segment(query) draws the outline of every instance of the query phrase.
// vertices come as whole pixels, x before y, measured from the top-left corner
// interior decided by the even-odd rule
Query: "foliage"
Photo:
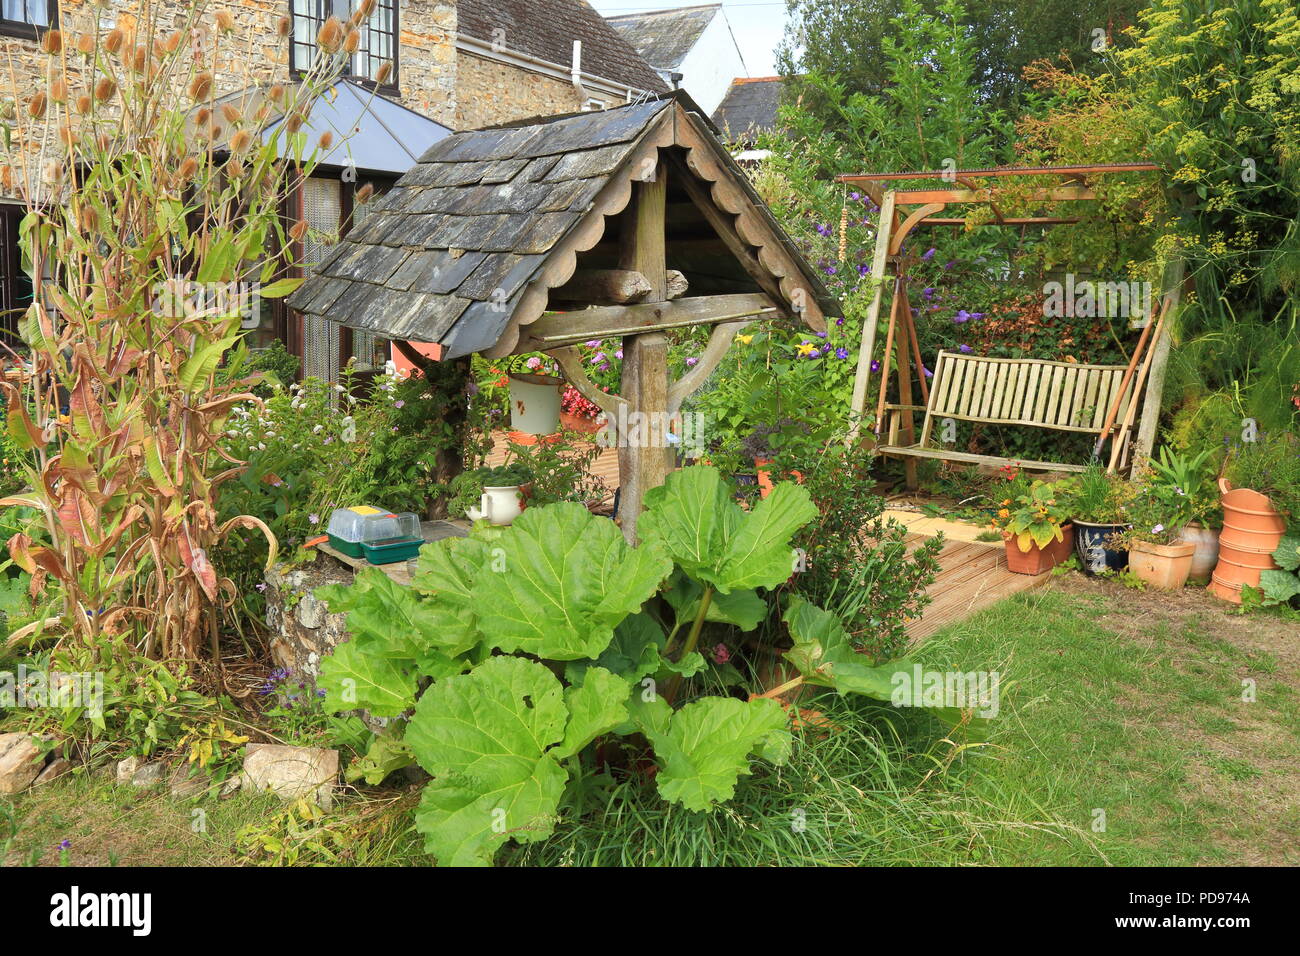
[[[1100,462],[1092,461],[1078,477],[1072,504],[1072,517],[1077,520],[1098,524],[1126,524],[1126,506],[1132,492],[1131,485],[1115,474],[1108,472]]]
[[[1075,480],[1066,479],[1051,483],[1035,479],[1025,492],[1002,500],[998,512],[991,522],[992,527],[1003,532],[1005,537],[1014,538],[1020,551],[1027,552],[1035,545],[1040,549],[1055,541],[1063,541],[1062,524],[1072,517]]]
[[[1166,545],[1179,543],[1183,530],[1195,517],[1195,505],[1187,490],[1164,475],[1149,469],[1135,479],[1135,493],[1126,505],[1126,511],[1131,528],[1119,536],[1123,543],[1144,542]]]
[[[1290,533],[1284,537],[1272,556],[1279,569],[1262,570],[1260,578],[1260,586],[1266,604],[1278,604],[1295,603],[1295,599],[1300,596],[1300,534]]]
[[[1293,520],[1300,516],[1300,433],[1289,431],[1260,432],[1253,441],[1243,442],[1230,453],[1225,469],[1225,476],[1234,487],[1248,488],[1269,496],[1275,508]]]
[[[791,538],[816,512],[805,489],[785,482],[747,513],[736,504],[715,468],[693,467],[672,473],[665,485],[650,491],[638,525],[642,544],[629,548],[615,525],[570,502],[529,509],[507,529],[476,528],[468,537],[435,542],[423,548],[412,588],[399,588],[380,573],[361,574],[353,587],[320,590],[333,611],[346,610],[353,637],[323,663],[320,682],[331,710],[366,709],[377,716],[400,716],[414,708],[402,742],[435,779],[425,788],[415,822],[441,865],[487,864],[505,842],[532,843],[550,836],[568,800],[580,800],[595,765],[625,748],[636,766],[646,762],[645,740],[657,767],[655,782],[661,797],[688,810],[704,810],[730,798],[753,757],[780,764],[790,752],[786,715],[773,699],[709,695],[708,687],[727,682],[725,657],[698,653],[705,628],[752,631],[765,613],[757,592],[785,584],[792,571]],[[786,656],[814,682],[846,692],[877,694],[893,671],[853,670],[852,687],[836,682],[812,652]]]
[[[277,278],[284,263],[267,255],[283,243],[278,206],[289,167],[282,154],[309,173],[314,149],[300,129],[305,112],[340,65],[340,56],[327,55],[298,83],[270,91],[277,108],[292,120],[272,126],[272,102],[250,116],[233,106],[214,116],[215,71],[234,28],[230,17],[211,25],[206,3],[187,4],[177,19],[147,0],[129,15],[80,39],[86,53],[74,52],[55,29],[42,42],[49,56],[38,83],[5,130],[5,144],[42,143],[42,169],[32,170],[24,156],[10,154],[27,212],[20,227],[24,266],[34,279],[35,295],[19,325],[34,372],[22,385],[4,381],[10,439],[33,455],[22,474],[29,491],[2,500],[39,509],[51,543],[37,546],[20,534],[10,540],[10,552],[40,591],[53,580],[63,600],[62,628],[84,642],[132,632],[150,659],[219,658],[217,616],[236,588],[215,569],[211,555],[238,528],[270,534],[260,519],[241,514],[219,520],[214,503],[218,488],[239,473],[222,459],[219,441],[234,406],[249,399],[250,379],[230,380],[216,374],[222,356],[240,340],[241,308],[249,283],[263,299],[284,296],[300,281]]]

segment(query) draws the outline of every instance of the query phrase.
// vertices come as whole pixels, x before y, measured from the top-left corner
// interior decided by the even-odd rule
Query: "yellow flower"
[[[1006,520],[1009,516],[1009,511],[1005,508],[998,510],[998,517]]]
[[[755,336],[751,335],[737,335],[735,340],[743,344],[750,344]]]
[[[815,350],[815,346],[812,343],[804,342],[797,347],[797,351],[800,356],[806,356]]]

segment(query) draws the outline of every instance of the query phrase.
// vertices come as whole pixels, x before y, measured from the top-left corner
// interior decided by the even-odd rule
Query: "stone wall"
[[[546,76],[504,63],[471,54],[461,50],[458,55],[456,129],[475,129],[535,116],[563,114],[577,111],[582,105],[578,92],[568,80]]]
[[[400,5],[400,44],[398,68],[399,102],[449,127],[456,122],[456,8],[454,2],[422,0]],[[277,36],[276,24],[289,11],[289,0],[240,0],[231,3],[207,2],[200,32],[206,41],[217,40],[216,95],[228,93],[256,84],[290,80],[288,41]],[[15,100],[20,110],[37,90],[46,88],[47,71],[66,63],[67,81],[73,97],[84,91],[84,58],[75,52],[76,37],[94,32],[97,16],[102,34],[115,25],[135,24],[141,10],[140,0],[102,0],[99,7],[87,0],[60,0],[60,27],[66,41],[66,56],[53,58],[41,52],[36,41],[0,36],[0,61],[13,66],[12,80],[8,69],[0,70],[0,100]],[[42,130],[22,113],[13,154],[0,160],[0,193],[15,196],[22,176],[17,159],[25,157],[29,170],[36,171]],[[157,0],[149,5],[159,24],[157,35],[163,36],[186,25],[194,4],[177,0]],[[236,26],[229,36],[213,37],[216,13],[225,10],[233,17]]]

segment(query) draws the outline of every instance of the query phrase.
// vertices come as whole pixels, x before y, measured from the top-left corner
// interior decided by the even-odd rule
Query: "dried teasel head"
[[[386,84],[392,73],[393,65],[391,61],[386,61],[380,65],[376,75],[376,82],[380,85]]]
[[[56,103],[63,103],[67,101],[69,94],[68,84],[60,77],[51,81],[50,86],[50,100]]]
[[[304,118],[301,113],[295,111],[287,116],[285,123],[285,128],[290,133],[296,133],[301,129],[304,123]]]
[[[247,149],[252,143],[252,133],[245,129],[240,129],[231,136],[229,142],[229,148],[232,153],[241,153]]]
[[[321,134],[318,142],[321,150],[329,150],[333,144],[333,136],[332,132],[327,130]]]
[[[376,5],[376,0],[364,0],[358,5],[357,12],[363,20],[368,17],[374,12]]]
[[[243,177],[245,173],[245,168],[243,164],[239,159],[233,157],[226,163],[226,171],[229,176],[234,179],[238,179]]]
[[[140,44],[135,47],[131,57],[130,66],[134,72],[142,74],[146,71],[150,60],[148,48],[144,44]]]
[[[65,123],[60,126],[58,135],[60,140],[69,148],[75,147],[78,141],[78,133]]]
[[[183,40],[183,34],[179,31],[174,31],[167,36],[163,42],[162,47],[164,53],[169,54],[175,53],[180,47]]]
[[[227,11],[217,11],[215,19],[217,27],[220,31],[227,34],[233,32],[235,25],[234,17]]]
[[[95,50],[95,39],[93,35],[87,34],[82,34],[77,37],[75,47],[78,53],[84,56],[91,56]]]
[[[123,47],[127,36],[121,28],[115,27],[105,36],[104,43],[105,49],[112,54],[116,55]]]
[[[289,229],[289,237],[296,242],[300,242],[306,235],[309,229],[309,223],[305,220],[299,220]]]
[[[197,172],[199,167],[199,163],[196,157],[190,156],[183,161],[178,169],[177,175],[183,181],[187,181],[193,178]]]
[[[346,36],[343,45],[344,50],[349,54],[353,54],[358,51],[361,37],[359,29],[351,28]]]
[[[91,96],[87,94],[79,94],[76,100],[75,106],[78,113],[83,114],[88,114],[91,112],[92,104]]]
[[[63,51],[63,40],[62,33],[56,29],[50,29],[45,32],[40,41],[40,49],[44,52],[50,55],[56,55]]]
[[[195,122],[197,127],[205,127],[211,123],[213,115],[211,109],[204,107],[199,109],[195,115]]]
[[[116,90],[116,84],[114,79],[109,76],[102,76],[97,82],[94,89],[94,95],[96,100],[100,102],[104,102],[111,98]]]
[[[317,35],[317,43],[319,48],[327,53],[332,54],[338,51],[343,40],[343,26],[336,17],[330,17],[320,28]]]
[[[189,97],[196,101],[203,101],[208,99],[213,89],[213,78],[211,72],[201,71],[191,81],[188,88]]]
[[[231,124],[235,124],[241,122],[243,118],[239,109],[232,104],[228,103],[222,105],[222,114],[227,122]]]
[[[48,99],[46,93],[42,92],[38,92],[28,101],[27,110],[29,116],[36,119],[40,119],[46,114],[48,103]]]
[[[98,230],[100,221],[98,213],[92,206],[86,205],[82,205],[78,211],[77,220],[83,232],[94,232]]]
[[[280,38],[287,38],[291,32],[292,24],[290,17],[286,16],[281,16],[277,22],[276,31]]]
[[[373,194],[374,189],[372,184],[366,183],[355,193],[355,202],[364,204],[369,201]]]

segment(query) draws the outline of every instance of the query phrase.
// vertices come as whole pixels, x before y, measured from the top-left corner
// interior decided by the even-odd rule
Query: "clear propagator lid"
[[[370,506],[357,506],[349,508],[337,509],[332,512],[328,527],[328,533],[341,540],[353,543],[371,542],[401,538],[417,538],[421,536],[419,518],[415,513],[393,513]]]

